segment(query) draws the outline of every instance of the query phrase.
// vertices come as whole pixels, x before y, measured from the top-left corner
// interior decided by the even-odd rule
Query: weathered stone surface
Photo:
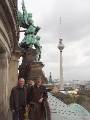
[[[16,84],[18,77],[18,59],[19,57],[17,51],[18,42],[19,38],[18,31],[19,31],[18,29],[16,13],[17,5],[17,0],[13,1],[14,0],[0,0],[0,120],[11,120],[7,118],[10,118],[6,116],[8,116],[9,104],[9,98],[11,90],[11,89],[15,84],[16,86]]]
[[[37,77],[41,76],[42,77],[43,77],[43,73],[42,69],[44,65],[43,64],[42,62],[34,62],[30,64],[29,67],[30,67],[30,71],[27,72],[27,80],[30,80],[31,79],[35,81]]]
[[[36,50],[32,48],[28,48],[30,49],[27,49],[22,52],[22,56],[23,58],[22,63],[19,67],[19,77],[23,77],[26,81],[27,84],[28,80],[32,79],[33,80],[35,81],[37,77],[41,76],[43,80],[43,82],[46,82],[46,79],[44,74],[42,70],[42,69],[44,66],[42,62],[36,62]]]

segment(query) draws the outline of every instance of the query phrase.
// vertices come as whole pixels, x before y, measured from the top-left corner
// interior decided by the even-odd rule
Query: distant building
[[[75,89],[79,89],[80,85],[78,81],[80,80],[72,80],[74,81],[66,82],[64,84],[64,89],[66,90]]]
[[[90,81],[84,81],[83,85],[82,83],[80,83],[79,88],[79,90],[90,90]]]
[[[83,91],[84,89],[85,91],[85,85],[79,85],[79,90]]]
[[[52,76],[52,75],[50,71],[49,81],[48,79],[49,83],[53,83]]]
[[[72,84],[68,83],[64,84],[64,90],[69,90],[73,89],[73,88]]]
[[[90,90],[90,82],[88,83],[86,83],[85,86],[85,90]]]

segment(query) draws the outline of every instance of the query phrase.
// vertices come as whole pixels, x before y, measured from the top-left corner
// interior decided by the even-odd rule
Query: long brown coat
[[[30,118],[33,120],[45,120],[45,107],[44,106],[47,101],[47,99],[48,97],[46,88],[43,86],[37,87],[36,85],[31,89],[30,90],[30,91],[27,96],[27,102],[30,104],[34,104],[30,106],[34,106],[33,107],[32,109],[34,109],[32,114],[34,115]],[[42,98],[43,98],[43,102],[41,103],[39,103],[39,99]]]
[[[19,109],[19,86],[15,86],[17,87],[12,88],[10,98],[10,109],[13,110],[18,111]],[[23,90],[24,88],[24,95],[22,99],[24,99],[24,105],[22,106],[26,106],[26,100],[27,90],[24,86]]]

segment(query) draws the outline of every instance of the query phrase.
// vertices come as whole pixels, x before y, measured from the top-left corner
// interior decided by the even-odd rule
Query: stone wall
[[[17,1],[18,0],[15,0],[13,3],[13,0],[0,0],[0,120],[10,120],[7,116],[9,112],[9,100],[10,94],[12,87],[16,85],[17,84],[18,74],[18,61],[19,57],[18,50],[18,38],[19,40],[18,33],[18,29],[16,13]]]

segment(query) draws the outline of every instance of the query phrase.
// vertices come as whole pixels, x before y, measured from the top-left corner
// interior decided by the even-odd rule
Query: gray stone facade
[[[0,120],[8,120],[9,106],[9,99],[11,88],[16,85],[18,77],[18,62],[19,56],[18,45],[19,35],[18,33],[19,29],[17,23],[17,18],[16,14],[17,10],[17,0],[0,0]]]

